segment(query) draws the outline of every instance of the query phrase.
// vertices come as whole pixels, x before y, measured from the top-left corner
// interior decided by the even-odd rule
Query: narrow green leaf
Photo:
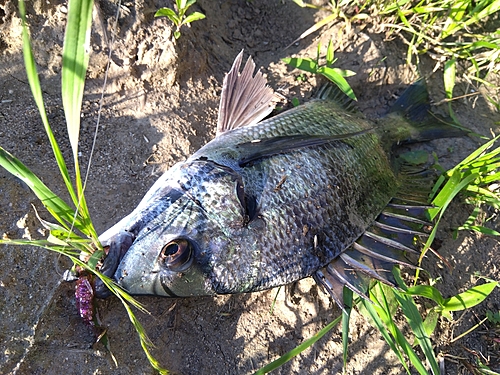
[[[303,70],[312,73],[317,73],[318,69],[318,66],[314,60],[307,58],[283,58],[282,61],[283,61],[289,65],[297,69]]]
[[[194,21],[198,20],[205,19],[206,16],[204,14],[197,12],[193,12],[193,13],[187,16],[182,23],[183,24],[187,24]]]
[[[319,67],[319,63],[321,51],[321,42],[318,42],[316,58],[315,62]]]
[[[23,27],[22,31],[23,39],[23,52],[24,62],[28,80],[32,94],[40,114],[44,128],[48,137],[56,160],[67,189],[75,205],[77,204],[78,200],[74,191],[64,159],[49,124],[43,100],[42,92],[37,71],[26,22],[26,15],[24,3],[24,0],[19,0],[19,8]]]
[[[353,71],[345,69],[335,68],[334,69],[343,77],[350,77],[355,75],[357,74]]]
[[[90,34],[92,22],[93,0],[69,0],[68,5],[68,17],[64,40],[61,77],[62,99],[67,126],[67,130],[73,153],[76,186],[78,199],[75,205],[83,220],[86,227],[86,234],[98,244],[98,236],[93,226],[83,192],[84,188],[78,160],[78,147],[81,112],[81,107],[90,52]]]
[[[471,163],[477,159],[481,157],[481,155],[493,146],[495,142],[499,141],[500,139],[500,135],[498,135],[487,142],[475,150],[454,168],[450,171],[456,171],[454,170],[462,168],[465,166]]]
[[[332,40],[330,39],[327,49],[326,60],[326,65],[329,66],[333,64],[334,60],[334,49]]]
[[[352,89],[348,83],[342,75],[340,70],[336,68],[321,67],[316,71],[323,75],[338,86],[342,92],[343,92],[349,97],[354,100],[358,100],[357,99]]]
[[[439,364],[438,363],[434,353],[431,341],[424,327],[423,321],[418,309],[413,300],[410,296],[404,295],[395,290],[394,293],[411,328],[416,337],[421,348],[434,374],[436,375],[440,374]]]
[[[452,99],[453,97],[453,90],[455,85],[456,71],[456,61],[455,59],[451,59],[446,62],[444,66],[444,86],[446,94],[447,99]]]
[[[62,98],[70,143],[73,151],[75,161],[78,157],[78,144],[80,125],[80,115],[85,79],[89,60],[90,44],[90,34],[92,19],[93,0],[70,0],[68,3],[68,16],[65,36],[63,48],[62,77]]]
[[[154,16],[156,17],[160,17],[165,16],[169,18],[175,24],[181,23],[180,22],[180,20],[179,20],[175,11],[169,8],[160,8],[155,14]]]
[[[46,208],[51,214],[64,228],[69,229],[75,215],[74,210],[70,207],[60,198],[49,189],[37,176],[15,157],[0,147],[0,165],[13,175],[21,180],[31,189]],[[87,230],[78,216],[76,216],[75,227],[84,232]]]
[[[440,217],[446,209],[449,204],[457,194],[479,176],[477,173],[472,174],[466,177],[460,181],[461,173],[457,169],[443,189],[437,196],[432,203],[439,208]],[[431,216],[431,220],[435,218],[435,208],[428,210]]]
[[[385,326],[383,321],[377,312],[382,313],[385,318],[387,318],[387,316],[382,308],[376,310],[376,305],[373,305],[368,301],[362,298],[360,302],[364,309],[362,310],[362,314],[370,318],[379,332],[383,337],[388,344],[391,349],[396,355],[408,374],[411,374],[407,364],[399,348],[396,344],[393,338],[389,333]]]
[[[471,17],[465,22],[465,26],[469,26],[473,24],[478,23],[486,17],[500,11],[500,0],[494,0],[483,8],[481,5],[487,3],[482,1],[480,6],[479,4],[471,13]]]
[[[343,366],[346,370],[348,354],[349,332],[349,325],[350,319],[353,303],[353,292],[348,288],[344,286],[343,293],[343,297],[344,309],[342,313],[342,334],[343,356]]]
[[[497,231],[493,229],[482,226],[474,225],[464,225],[460,227],[457,229],[462,230],[472,230],[486,235],[495,236],[500,236],[500,232]]]
[[[409,288],[404,292],[410,295],[423,297],[431,299],[440,306],[443,306],[445,301],[440,292],[435,287],[427,285],[418,285]]]
[[[343,316],[339,316],[312,337],[274,361],[255,372],[254,375],[262,375],[270,372],[278,368],[301,353],[305,350],[311,346],[320,339],[327,333],[336,325],[339,323]]]
[[[443,306],[445,311],[458,311],[466,309],[474,306],[482,302],[485,298],[489,296],[498,283],[496,282],[490,282],[471,288],[466,291],[455,296],[449,298],[444,301]]]

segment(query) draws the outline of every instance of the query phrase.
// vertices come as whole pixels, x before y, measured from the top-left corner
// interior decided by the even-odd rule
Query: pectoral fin
[[[308,147],[314,147],[332,143],[336,141],[340,141],[372,131],[372,129],[369,129],[356,132],[330,136],[320,135],[312,135],[302,134],[262,139],[258,139],[250,142],[240,143],[234,147],[240,154],[240,158],[238,161],[239,166],[243,167],[252,162],[275,155],[282,154]]]

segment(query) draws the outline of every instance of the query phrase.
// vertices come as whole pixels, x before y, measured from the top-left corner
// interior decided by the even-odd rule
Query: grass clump
[[[461,67],[460,76],[476,87],[483,85],[493,94],[487,96],[488,100],[499,110],[500,104],[499,87],[494,78],[500,71],[500,33],[497,26],[499,18],[500,0],[447,0],[443,1],[427,0],[414,1],[400,0],[335,1],[331,0],[329,8],[332,14],[326,17],[302,34],[298,39],[299,40],[332,22],[344,22],[343,27],[347,28],[356,23],[365,25],[371,23],[386,33],[387,38],[401,38],[408,46],[406,59],[408,64],[418,63],[421,55],[428,55],[436,61],[436,69],[459,63]],[[301,0],[292,0],[302,7],[319,8]]]
[[[23,27],[23,52],[25,66],[30,87],[64,183],[72,204],[67,203],[42,182],[29,168],[7,151],[0,147],[0,165],[28,185],[57,223],[40,220],[49,232],[46,240],[24,240],[4,238],[0,240],[0,244],[41,247],[68,257],[74,263],[74,269],[84,274],[99,278],[123,304],[131,321],[139,336],[141,345],[152,366],[163,375],[167,373],[150,353],[151,343],[147,337],[143,328],[132,310],[132,306],[143,312],[148,311],[110,279],[98,271],[98,264],[105,254],[92,222],[85,198],[85,181],[80,172],[78,156],[78,146],[81,108],[85,78],[89,60],[90,33],[92,22],[93,0],[68,0],[68,16],[63,48],[62,75],[62,98],[68,133],[72,151],[75,178],[72,180],[64,159],[50,126],[45,108],[26,21],[25,1],[21,0],[19,6]],[[105,334],[100,338],[109,350],[109,343]],[[97,318],[92,316],[93,324],[98,325]],[[87,303],[93,301],[79,301]]]

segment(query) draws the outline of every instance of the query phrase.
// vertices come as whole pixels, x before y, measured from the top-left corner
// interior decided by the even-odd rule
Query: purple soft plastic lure
[[[85,323],[93,327],[95,326],[94,319],[94,292],[91,281],[91,276],[86,274],[82,273],[76,282],[75,293],[76,300],[79,313]]]

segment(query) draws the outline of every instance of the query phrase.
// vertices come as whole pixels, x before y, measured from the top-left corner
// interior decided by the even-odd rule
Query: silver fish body
[[[258,123],[225,130],[185,161],[177,164],[160,178],[133,212],[101,236],[102,243],[122,254],[110,257],[108,273],[131,294],[149,294],[175,297],[250,292],[272,288],[310,276],[334,260],[354,243],[374,221],[398,190],[400,184],[398,167],[391,157],[391,147],[415,136],[419,132],[396,112],[376,123],[368,121],[361,115],[348,110],[324,93],[322,97]],[[105,295],[98,287],[97,294]]]

